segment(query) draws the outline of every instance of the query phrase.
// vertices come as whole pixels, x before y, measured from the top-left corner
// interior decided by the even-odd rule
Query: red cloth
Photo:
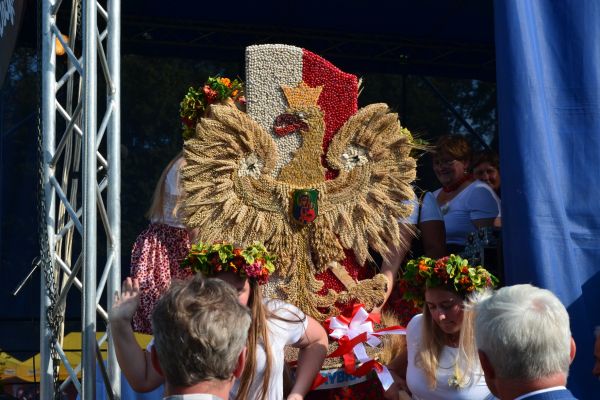
[[[407,326],[414,315],[422,312],[423,310],[415,306],[412,300],[404,300],[402,297],[403,294],[401,289],[398,284],[395,284],[389,298],[384,306],[383,310],[394,314],[398,318],[400,325]]]
[[[151,320],[152,311],[158,299],[166,290],[173,279],[186,279],[192,275],[191,271],[179,268],[181,262],[188,254],[190,247],[190,240],[186,229],[174,227],[167,225],[153,223],[138,236],[132,250],[131,261],[131,277],[139,279],[140,289],[140,305],[133,318],[134,331],[150,334],[152,333]]]
[[[327,390],[315,390],[310,392],[305,396],[305,400],[353,400],[360,399],[377,400],[384,399],[384,394],[383,389],[376,375],[372,374],[367,381],[350,386]]]

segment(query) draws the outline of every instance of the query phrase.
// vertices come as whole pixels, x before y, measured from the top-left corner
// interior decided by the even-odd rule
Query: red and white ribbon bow
[[[343,357],[346,372],[355,376],[363,376],[373,369],[374,369],[385,391],[393,384],[393,379],[387,367],[368,356],[364,344],[365,343],[372,347],[378,347],[381,343],[380,336],[391,334],[405,334],[405,328],[398,326],[394,326],[378,330],[374,330],[374,323],[380,322],[378,315],[368,313],[360,303],[354,307],[351,319],[343,316],[333,317],[325,321],[330,332],[329,335],[338,340],[339,348],[327,357]],[[356,360],[362,365],[356,369]]]

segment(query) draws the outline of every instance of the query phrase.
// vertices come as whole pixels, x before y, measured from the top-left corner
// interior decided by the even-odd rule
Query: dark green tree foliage
[[[362,85],[363,89],[359,98],[359,105],[363,106],[374,102],[385,102],[399,114],[402,125],[407,127],[416,137],[434,143],[438,136],[449,133],[465,134],[475,150],[479,150],[482,146],[478,140],[472,136],[435,93],[426,85],[421,77],[412,75],[370,74],[362,77]],[[496,96],[495,83],[470,80],[462,80],[446,78],[428,78],[431,82],[484,140],[495,149],[497,143],[496,132]],[[431,167],[431,157],[427,154],[422,154],[418,164],[418,185],[429,190],[439,187]]]

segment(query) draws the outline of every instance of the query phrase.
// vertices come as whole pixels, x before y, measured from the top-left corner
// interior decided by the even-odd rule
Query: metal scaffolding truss
[[[40,138],[42,199],[40,237],[42,257],[40,347],[41,352],[40,393],[42,400],[56,398],[62,387],[73,383],[84,400],[95,398],[96,354],[103,341],[109,340],[106,381],[109,398],[120,398],[120,375],[113,347],[106,334],[98,341],[96,337],[97,316],[105,320],[113,299],[112,295],[103,296],[104,292],[112,294],[120,285],[120,0],[95,1],[83,0],[40,0],[39,7],[41,26],[41,134]],[[80,295],[82,300],[82,361],[80,365],[70,365],[62,348],[64,310],[67,297]],[[56,380],[58,368],[66,368],[70,377],[60,385]],[[64,15],[69,15],[68,23],[61,27],[57,21],[65,21]],[[106,250],[98,250],[101,243],[106,243]],[[96,268],[99,261],[104,269]]]

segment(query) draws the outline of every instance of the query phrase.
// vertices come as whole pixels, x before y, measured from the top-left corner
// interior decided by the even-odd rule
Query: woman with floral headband
[[[180,170],[185,164],[182,151],[171,160],[163,171],[154,190],[151,206],[146,215],[150,221],[150,225],[137,238],[132,250],[131,259],[131,276],[138,280],[140,288],[140,306],[133,319],[133,324],[135,332],[152,333],[150,318],[155,304],[160,296],[168,287],[172,279],[184,279],[192,275],[190,271],[180,269],[179,265],[190,249],[190,234],[182,222],[180,216],[180,207],[182,200],[180,181]],[[208,105],[216,103],[234,105],[244,102],[242,82],[220,77],[210,77],[202,88],[198,89],[191,87],[179,106],[182,123],[184,140],[193,136],[195,124],[208,114]]]
[[[405,359],[396,359],[392,366],[399,387],[411,393],[414,399],[467,399],[478,400],[494,398],[487,387],[479,361],[474,335],[473,312],[465,306],[472,295],[487,288],[492,288],[498,280],[485,269],[479,266],[473,267],[460,257],[452,255],[438,260],[423,257],[409,261],[400,283],[404,293],[404,298],[422,306],[423,313],[413,317],[407,327],[406,336],[407,350]]]
[[[228,244],[207,245],[200,243],[192,246],[189,254],[182,264],[182,267],[203,275],[219,278],[229,283],[238,291],[240,303],[249,306],[253,317],[247,344],[248,353],[244,371],[230,395],[230,399],[283,399],[284,346],[289,345],[300,348],[294,385],[286,399],[291,400],[303,399],[305,394],[310,390],[314,378],[320,369],[327,351],[328,342],[326,333],[319,323],[292,305],[276,300],[263,300],[260,285],[266,283],[270,274],[274,271],[273,258],[260,243],[241,249]],[[164,380],[152,366],[148,352],[142,351],[136,343],[130,324],[131,317],[139,301],[139,287],[136,280],[128,278],[123,285],[121,296],[117,296],[109,317],[117,358],[125,376],[135,391],[145,392],[155,389]]]

